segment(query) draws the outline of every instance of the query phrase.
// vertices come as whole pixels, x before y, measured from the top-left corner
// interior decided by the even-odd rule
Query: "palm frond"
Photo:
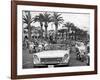
[[[63,17],[61,17],[61,14],[56,13],[58,12],[54,12],[52,18],[52,22],[53,20],[54,24],[58,25],[62,24],[64,20],[63,21]]]
[[[43,18],[44,18],[43,14],[39,13],[41,14],[35,16],[33,20],[35,22],[43,22]]]
[[[44,16],[44,22],[48,22],[48,23],[52,21],[51,16],[51,14],[50,14],[46,12],[45,12],[43,16]]]

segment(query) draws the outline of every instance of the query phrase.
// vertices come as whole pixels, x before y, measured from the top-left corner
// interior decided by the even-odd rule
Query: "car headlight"
[[[62,62],[66,62],[64,63],[68,62],[68,54],[65,54],[62,60]]]
[[[39,59],[37,55],[34,55],[33,58],[33,63],[35,64],[39,64],[40,63]]]

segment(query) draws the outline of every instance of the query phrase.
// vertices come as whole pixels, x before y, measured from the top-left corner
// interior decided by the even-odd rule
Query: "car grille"
[[[41,60],[41,63],[48,64],[53,64],[60,63],[62,61],[62,57],[58,57],[60,58],[43,58],[39,59]]]

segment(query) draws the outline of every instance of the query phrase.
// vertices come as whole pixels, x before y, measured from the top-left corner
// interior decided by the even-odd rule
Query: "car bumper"
[[[55,67],[60,67],[69,66],[70,61],[70,57],[68,57],[66,61],[67,62],[60,62],[56,63],[58,62],[53,62],[43,63],[37,64],[33,64],[33,68],[34,67],[38,68],[39,66],[39,68],[44,67],[42,68],[47,67],[51,65],[52,66],[53,65]]]
[[[36,64],[32,66],[35,68],[42,68],[45,67],[43,68],[51,66],[56,67],[61,67],[68,66],[70,64],[68,63],[61,63],[57,64]]]

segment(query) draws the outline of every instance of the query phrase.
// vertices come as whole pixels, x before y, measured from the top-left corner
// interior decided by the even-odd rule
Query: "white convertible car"
[[[60,66],[65,65],[65,66],[69,64],[70,56],[70,51],[68,50],[47,50],[49,51],[44,51],[33,54],[33,63],[34,67],[38,66],[37,67],[41,66],[39,67],[48,66],[49,67],[50,66],[54,66],[52,67],[56,66]]]

